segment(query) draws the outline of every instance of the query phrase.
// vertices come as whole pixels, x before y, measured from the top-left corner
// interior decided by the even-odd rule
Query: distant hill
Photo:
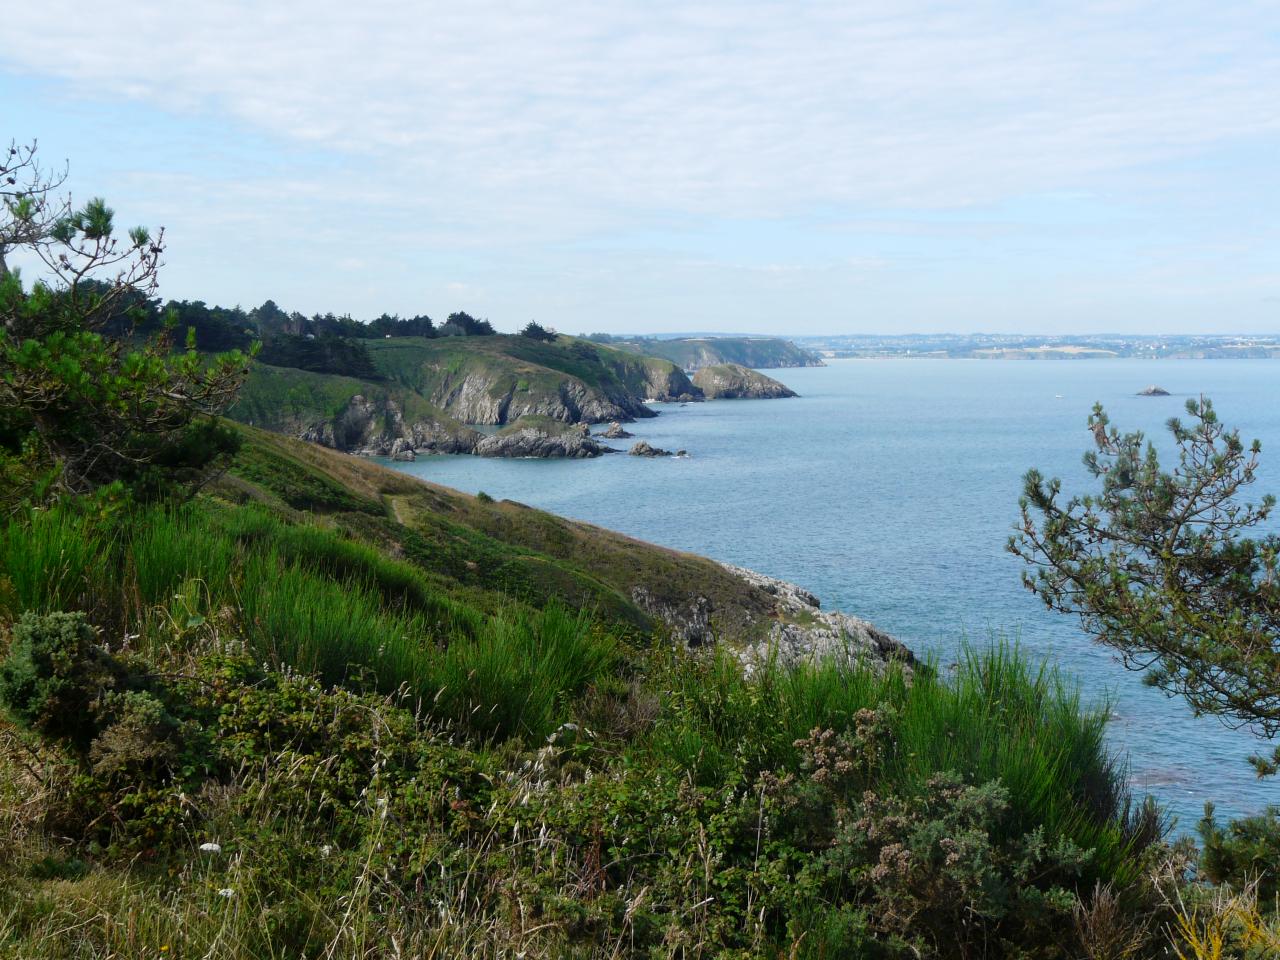
[[[691,337],[675,339],[640,338],[618,339],[602,335],[592,335],[592,339],[616,348],[644,355],[664,358],[677,364],[688,373],[709,366],[730,363],[750,368],[779,368],[817,366],[824,365],[819,355],[799,347],[789,340],[767,337]]]

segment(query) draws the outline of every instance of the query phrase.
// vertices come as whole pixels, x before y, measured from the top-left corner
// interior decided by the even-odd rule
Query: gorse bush
[[[113,688],[119,672],[113,660],[98,644],[96,635],[81,613],[53,613],[41,616],[27,611],[14,626],[8,656],[0,666],[0,701],[20,726],[52,738],[69,740],[82,748],[87,746],[95,731],[94,715],[104,694]]]

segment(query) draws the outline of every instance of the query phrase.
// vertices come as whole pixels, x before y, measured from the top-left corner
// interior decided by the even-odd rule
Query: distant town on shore
[[[1280,359],[1280,334],[1222,335],[1120,335],[1104,334],[1061,336],[1041,336],[1017,334],[941,334],[873,335],[843,335],[792,337],[796,344],[827,358],[1044,359],[1087,359],[1136,358],[1143,359]]]

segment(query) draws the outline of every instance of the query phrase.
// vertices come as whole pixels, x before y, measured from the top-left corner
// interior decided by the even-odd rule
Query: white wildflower
[[[222,888],[218,890],[218,896],[225,898],[229,898],[233,897],[235,891],[231,888]]]
[[[199,849],[201,852],[213,854],[219,854],[223,851],[221,845],[215,842],[207,842],[200,845]]]
[[[329,844],[325,844],[320,848],[320,852],[321,856],[326,858],[330,856],[333,851],[333,847]]]

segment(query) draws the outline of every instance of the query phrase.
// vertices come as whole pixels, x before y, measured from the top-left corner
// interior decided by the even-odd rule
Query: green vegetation
[[[646,415],[640,403],[647,397],[697,396],[699,392],[673,363],[658,358],[644,357],[569,337],[541,337],[496,335],[488,337],[427,339],[405,338],[368,342],[374,365],[386,378],[414,391],[464,422],[505,423],[525,413],[540,413],[565,421]],[[462,386],[469,380],[481,391],[462,396]],[[580,398],[573,407],[565,398],[572,392]]]
[[[486,503],[308,445],[249,430],[236,466],[204,496],[184,506],[142,505],[106,515],[63,505],[15,516],[3,528],[0,621],[14,625],[0,689],[14,725],[0,742],[0,797],[28,796],[4,805],[0,942],[16,956],[107,956],[114,952],[240,957],[286,954],[376,955],[400,947],[421,953],[554,956],[731,954],[821,956],[856,949],[883,956],[971,956],[986,943],[1043,956],[1076,956],[1075,911],[1090,909],[1099,882],[1135,909],[1164,909],[1151,872],[1167,857],[1154,809],[1132,806],[1102,740],[1106,705],[1084,710],[1070,687],[1006,649],[971,654],[955,675],[830,664],[791,668],[765,663],[748,678],[728,648],[699,657],[652,644],[653,625],[606,584],[626,564],[678,582],[723,568],[507,503]],[[38,726],[38,696],[13,694],[9,677],[32,677],[80,705],[83,732]],[[40,643],[70,652],[58,658],[31,655]],[[556,600],[593,589],[595,600]]]
[[[1256,440],[1247,449],[1236,431],[1224,429],[1208,399],[1187,401],[1188,425],[1175,418],[1167,422],[1179,454],[1176,470],[1162,471],[1156,450],[1139,432],[1119,435],[1099,404],[1088,419],[1097,446],[1083,458],[1091,475],[1101,481],[1101,492],[1060,502],[1061,483],[1031,471],[1026,475],[1022,526],[1009,549],[1035,567],[1023,580],[1050,608],[1079,615],[1087,631],[1120,651],[1129,667],[1145,670],[1148,683],[1185,698],[1196,712],[1221,716],[1227,723],[1252,726],[1268,738],[1280,733],[1280,586],[1277,578],[1280,537],[1270,533],[1255,540],[1242,535],[1266,521],[1276,501],[1268,495],[1257,505],[1240,503],[1239,493],[1254,480],[1261,446]],[[1280,747],[1273,758],[1253,758],[1260,774],[1274,774],[1280,766]]]
[[[654,337],[626,338],[593,333],[589,339],[638,354],[666,359],[686,370],[696,370],[707,366],[729,363],[751,368],[777,368],[821,365],[821,361],[816,354],[798,347],[789,340],[770,337],[708,337],[667,339]]]
[[[151,420],[121,416],[115,436],[120,451],[152,450],[144,485],[127,472],[85,472],[44,422],[38,393],[13,389],[23,360],[48,346],[45,330],[7,323],[0,535],[0,956],[20,958],[499,957],[1144,958],[1274,956],[1280,929],[1259,901],[1255,870],[1271,871],[1275,818],[1220,827],[1207,815],[1205,870],[1221,887],[1187,884],[1188,850],[1167,847],[1159,808],[1129,797],[1125,769],[1103,742],[1108,704],[1085,705],[1071,686],[1006,645],[968,653],[951,673],[900,662],[741,663],[733,642],[759,638],[780,614],[770,594],[710,562],[486,496],[468,497],[319,447],[215,419],[201,393],[164,388],[226,375],[234,385],[241,357],[204,366],[195,347],[179,358],[123,340],[83,340],[108,361],[45,364],[46,381],[71,385],[59,416],[91,418],[90,397],[128,415],[128,382],[165,394],[168,435],[155,447]],[[605,389],[662,368],[579,340],[492,336],[455,315],[435,339],[371,341],[369,355],[402,390],[480,362],[536,382],[550,370]],[[292,395],[335,410],[356,381],[293,368],[262,380],[246,399],[257,417]],[[695,652],[676,645],[647,610],[679,607],[694,598],[711,610],[715,643]],[[26,294],[11,274],[1,279],[13,317],[61,317],[71,338],[85,338],[85,317],[40,287]],[[234,441],[216,449],[231,465],[195,492],[188,472],[208,468],[182,432],[198,417]],[[101,205],[48,227],[59,242],[110,231]],[[19,198],[0,250],[46,228],[42,209]],[[41,479],[35,449],[83,485]]]

